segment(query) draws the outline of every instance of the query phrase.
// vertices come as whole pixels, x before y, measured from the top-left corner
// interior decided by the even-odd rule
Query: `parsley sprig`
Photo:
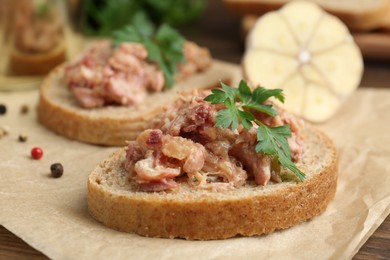
[[[221,82],[222,89],[213,89],[211,94],[203,99],[214,104],[223,104],[226,108],[218,111],[215,125],[224,128],[231,128],[234,132],[240,123],[246,130],[250,130],[254,124],[258,125],[257,132],[257,144],[255,149],[257,153],[263,153],[272,156],[276,156],[280,164],[290,170],[303,182],[305,174],[295,166],[291,159],[290,149],[288,143],[288,138],[292,136],[289,124],[276,127],[269,127],[256,118],[250,111],[253,110],[261,112],[273,117],[279,113],[269,104],[263,104],[268,98],[273,97],[284,103],[284,96],[281,89],[267,89],[259,87],[252,92],[247,83],[242,80],[239,84],[239,88],[232,88]]]
[[[185,40],[178,32],[167,24],[162,24],[156,31],[152,24],[140,21],[140,22],[135,21],[133,24],[127,26],[120,30],[113,32],[113,44],[116,46],[124,42],[136,42],[144,45],[148,53],[148,60],[152,62],[156,62],[162,70],[165,80],[167,89],[173,86],[174,80],[174,76],[177,72],[178,68],[177,67],[178,63],[185,63],[185,59],[183,51],[183,47]],[[140,19],[144,19],[141,16]]]

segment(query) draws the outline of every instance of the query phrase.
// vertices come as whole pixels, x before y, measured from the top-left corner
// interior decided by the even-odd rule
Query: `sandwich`
[[[268,90],[260,87],[253,90],[242,80],[237,89],[221,83],[222,89],[184,93],[172,104],[164,109],[134,141],[110,155],[93,170],[88,179],[88,210],[94,218],[110,228],[149,237],[178,238],[197,240],[225,239],[231,237],[261,235],[288,228],[310,219],[322,213],[335,195],[337,181],[337,152],[331,140],[320,130],[287,112],[275,103],[275,99],[283,102],[284,96],[281,89]]]
[[[215,87],[219,80],[230,80],[232,76],[232,70],[234,66],[221,62],[213,61],[208,50],[192,42],[186,41],[178,33],[168,26],[161,26],[153,38],[145,36],[128,27],[116,33],[116,37],[111,40],[101,40],[94,43],[83,53],[73,61],[63,64],[55,69],[46,77],[40,90],[40,97],[38,107],[38,120],[45,126],[55,132],[68,138],[94,144],[114,146],[123,146],[126,140],[134,139],[145,127],[146,123],[162,110],[163,106],[173,101],[174,93],[179,90],[189,90]]]

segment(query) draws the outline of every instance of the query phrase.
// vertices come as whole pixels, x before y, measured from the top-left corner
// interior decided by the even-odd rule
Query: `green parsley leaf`
[[[296,166],[292,161],[282,154],[278,154],[278,159],[281,165],[287,168],[293,172],[298,177],[300,181],[303,181],[305,178],[305,174],[297,167]]]
[[[148,53],[148,60],[152,62],[156,62],[162,70],[166,83],[166,87],[169,88],[173,86],[174,80],[174,75],[178,72],[177,64],[186,62],[183,51],[183,47],[185,40],[179,33],[168,25],[162,24],[154,34],[155,28],[150,24],[142,23],[143,19],[141,15],[140,17],[134,19],[135,23],[127,26],[120,30],[114,32],[112,36],[114,47],[124,42],[136,42],[144,45]]]
[[[252,92],[250,88],[246,82],[242,80],[239,84],[238,88],[232,88],[221,82],[222,89],[213,89],[211,94],[203,99],[214,104],[224,104],[226,109],[219,110],[215,125],[224,128],[231,128],[234,132],[237,128],[240,122],[246,130],[250,130],[254,124],[258,124],[257,133],[257,144],[255,148],[257,153],[263,153],[277,158],[281,166],[285,167],[290,170],[303,182],[305,175],[300,169],[299,170],[291,160],[290,148],[288,144],[288,138],[291,137],[291,130],[289,125],[284,125],[276,127],[269,127],[257,119],[250,111],[253,110],[265,113],[271,116],[277,116],[277,111],[269,104],[263,103],[272,96],[284,103],[284,96],[281,89],[276,89],[270,90],[259,87]]]
[[[227,98],[225,92],[219,89],[213,89],[211,90],[212,94],[206,97],[204,100],[209,102],[213,104],[220,104],[224,103]]]
[[[238,91],[238,95],[240,99],[242,101],[250,99],[252,94],[250,89],[247,83],[243,80],[241,80],[239,84]]]
[[[145,12],[138,12],[133,15],[131,19],[131,24],[137,29],[138,33],[144,37],[145,38],[151,38],[155,30],[155,27],[148,17]]]
[[[264,125],[260,125],[257,130],[257,137],[258,143],[256,146],[256,153],[262,152],[269,155],[276,155],[281,165],[289,169],[297,175],[300,180],[303,180],[305,175],[292,163],[291,158],[290,150],[287,138],[291,137],[291,131],[289,125],[285,125],[277,127],[268,127]]]
[[[215,126],[219,126],[223,128],[228,128],[232,123],[233,125],[233,121],[236,121],[236,119],[228,109],[224,109],[219,111],[218,110],[217,121]]]
[[[171,68],[169,68],[167,63],[165,62],[163,57],[159,48],[155,43],[150,40],[146,40],[142,42],[148,53],[148,58],[150,61],[154,61],[158,63],[163,73],[166,83],[168,87],[172,86],[174,81],[173,74]]]
[[[227,128],[231,126],[231,127],[233,131],[237,129],[239,122],[239,117],[238,110],[235,105],[236,104],[228,99],[224,102],[226,109],[225,109],[218,111],[216,126],[220,126],[223,128]]]
[[[148,23],[159,24],[166,23],[174,27],[178,27],[192,21],[200,15],[206,6],[206,0],[190,0],[186,1],[180,0],[128,0],[82,0],[83,11],[82,20],[82,29],[85,34],[93,36],[110,36],[112,31],[116,30],[132,22],[136,16],[140,14],[146,17]],[[54,2],[52,1],[33,1],[36,2]]]
[[[141,43],[143,39],[142,40],[142,36],[139,33],[134,27],[130,25],[131,26],[126,26],[126,27],[119,31],[114,31],[113,34],[113,43],[115,47],[119,45],[120,43],[125,42],[134,42]]]
[[[282,102],[284,102],[284,96],[282,93],[282,89],[270,89],[260,88],[256,88],[253,93],[253,99],[259,104],[261,104],[271,97],[275,97],[277,99]]]
[[[186,61],[185,60],[183,54],[183,47],[185,40],[178,32],[171,27],[166,24],[161,25],[161,26],[156,34],[155,38],[156,40],[164,51],[164,55],[168,57],[170,60],[182,63]]]
[[[257,138],[258,142],[256,146],[256,152],[260,153],[261,152],[262,152],[268,155],[278,155],[278,144],[275,142],[273,134],[272,128],[268,127],[264,125],[260,125],[257,130]]]
[[[236,95],[238,100],[242,101],[242,107],[245,109],[250,110],[250,109],[265,113],[271,116],[277,116],[277,111],[271,107],[273,106],[267,104],[263,104],[267,99],[273,96],[282,102],[284,102],[284,97],[281,89],[276,89],[270,90],[263,88],[256,88],[252,93],[248,85],[245,81],[241,80],[239,84],[238,90],[233,88],[230,92],[234,92]],[[224,89],[226,92],[225,88]]]
[[[220,82],[221,86],[223,89],[226,95],[227,99],[228,99],[232,102],[235,103],[236,99],[236,91],[232,88],[228,86],[222,82]]]
[[[254,121],[255,119],[255,118],[252,113],[251,113],[247,111],[238,110],[238,114],[241,120],[242,125],[243,125],[246,130],[250,130],[253,125],[251,121]]]

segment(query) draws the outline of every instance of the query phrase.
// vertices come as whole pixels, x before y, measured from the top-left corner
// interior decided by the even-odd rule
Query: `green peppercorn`
[[[61,177],[63,174],[63,167],[61,163],[55,163],[50,166],[50,168],[52,177],[57,178]]]

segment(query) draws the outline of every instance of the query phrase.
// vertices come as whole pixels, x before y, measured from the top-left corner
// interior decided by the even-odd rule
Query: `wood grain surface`
[[[240,39],[240,18],[228,13],[220,0],[210,0],[206,9],[202,17],[192,25],[182,29],[187,38],[209,48],[214,58],[232,62],[239,63],[243,52],[243,46]],[[389,215],[386,219],[361,248],[353,258],[357,260],[376,259],[390,259],[390,219]],[[47,257],[27,244],[2,226],[0,226],[0,259],[48,259]],[[365,70],[361,85],[377,88],[390,88],[390,61],[387,63],[383,61],[365,60]]]

